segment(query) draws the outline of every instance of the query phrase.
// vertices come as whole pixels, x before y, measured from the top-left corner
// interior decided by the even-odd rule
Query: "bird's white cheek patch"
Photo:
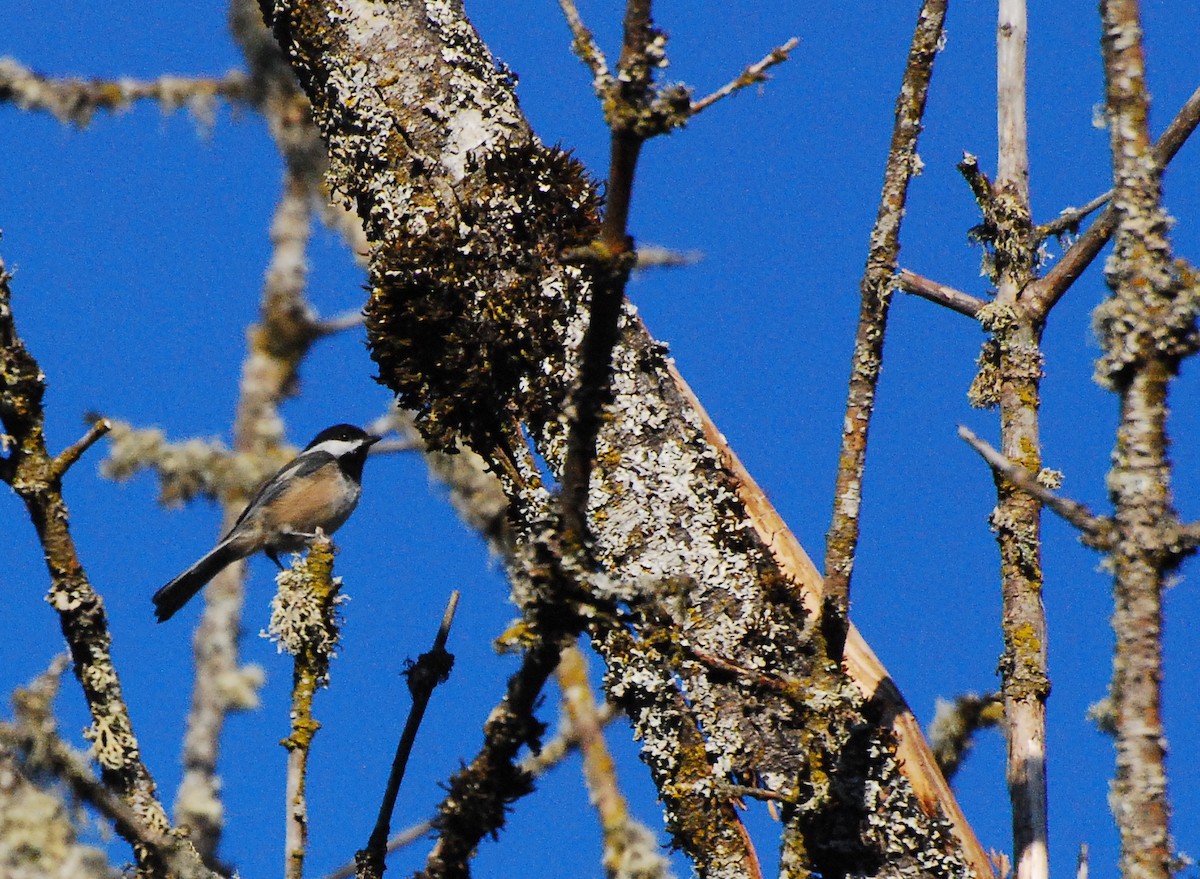
[[[362,444],[362,440],[349,440],[327,439],[314,446],[306,453],[321,452],[325,452],[336,458],[338,458],[359,448]]]

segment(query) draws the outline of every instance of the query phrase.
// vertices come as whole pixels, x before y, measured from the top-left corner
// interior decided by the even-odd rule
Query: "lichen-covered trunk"
[[[866,684],[830,663],[813,612],[821,587],[806,558],[784,569],[777,552],[791,537],[766,528],[757,492],[674,373],[665,348],[653,340],[627,304],[613,360],[613,402],[600,432],[589,501],[589,528],[604,576],[591,578],[596,606],[622,605],[621,622],[596,618],[589,631],[608,665],[607,691],[630,713],[664,803],[670,829],[704,876],[747,876],[759,870],[730,787],[757,786],[784,800],[791,869],[868,876],[957,876],[987,872],[986,862],[945,791],[919,797],[907,776],[921,761],[896,759],[893,723],[907,711],[881,670]],[[539,546],[555,510],[538,458],[558,469],[566,451],[565,405],[576,377],[575,359],[590,293],[586,267],[565,266],[560,254],[592,239],[599,215],[595,187],[573,160],[538,143],[516,106],[509,79],[482,45],[457,3],[280,2],[263,5],[308,94],[329,146],[333,189],[355,204],[373,243],[368,333],[382,381],[395,391],[434,445],[462,441],[484,456],[506,487],[520,583],[539,579]],[[579,597],[558,597],[567,610]]]

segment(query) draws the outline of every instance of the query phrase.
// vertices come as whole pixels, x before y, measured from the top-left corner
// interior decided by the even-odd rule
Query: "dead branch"
[[[984,300],[919,275],[906,269],[901,269],[896,277],[897,287],[902,291],[934,302],[966,316],[976,319],[980,309],[986,304]]]
[[[414,742],[426,708],[435,688],[448,679],[455,658],[444,649],[460,595],[456,589],[451,594],[431,650],[420,656],[416,662],[404,671],[413,701],[405,727],[399,741],[375,825],[366,846],[355,855],[356,871],[359,879],[378,879],[383,875],[392,815]]]
[[[916,147],[935,60],[943,32],[947,3],[943,0],[926,0],[921,8],[895,110],[895,120],[876,221],[872,230],[867,260],[860,286],[861,302],[853,354],[834,495],[834,507],[826,541],[825,568],[825,632],[831,659],[840,660],[848,621],[851,582],[859,534],[859,517],[869,429],[876,397],[892,289],[900,247],[900,229],[910,181],[916,170]]]

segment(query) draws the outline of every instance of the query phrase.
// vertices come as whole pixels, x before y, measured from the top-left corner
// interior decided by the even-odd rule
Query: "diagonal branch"
[[[768,81],[765,71],[788,60],[790,54],[799,44],[798,38],[792,38],[774,49],[759,61],[749,65],[735,78],[714,92],[690,104],[690,114],[694,116],[721,100],[747,87]]]
[[[830,656],[840,658],[848,621],[851,581],[859,536],[859,520],[869,427],[876,399],[891,292],[900,248],[900,228],[910,182],[917,168],[916,148],[934,61],[942,38],[947,0],[926,0],[921,8],[895,110],[895,120],[879,206],[860,287],[861,304],[855,340],[835,489],[832,519],[826,539],[825,572],[826,634]]]
[[[1115,536],[1113,521],[1093,513],[1083,504],[1057,495],[1038,480],[1037,476],[1003,455],[964,426],[959,426],[958,435],[978,453],[996,473],[1024,492],[1036,498],[1043,504],[1080,530],[1084,542],[1097,549],[1105,551],[1111,549]]]
[[[1117,215],[1115,207],[1111,204],[1071,246],[1048,272],[1025,290],[1022,298],[1025,309],[1037,320],[1044,320],[1055,305],[1091,263],[1111,237],[1116,227]],[[1200,87],[1187,100],[1153,148],[1152,155],[1158,168],[1165,168],[1200,123]]]

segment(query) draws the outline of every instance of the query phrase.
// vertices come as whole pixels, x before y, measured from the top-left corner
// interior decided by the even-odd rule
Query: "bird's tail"
[[[155,614],[159,623],[169,619],[206,585],[215,576],[228,565],[248,554],[232,540],[224,540],[211,551],[182,573],[157,591],[152,598],[155,608]]]

